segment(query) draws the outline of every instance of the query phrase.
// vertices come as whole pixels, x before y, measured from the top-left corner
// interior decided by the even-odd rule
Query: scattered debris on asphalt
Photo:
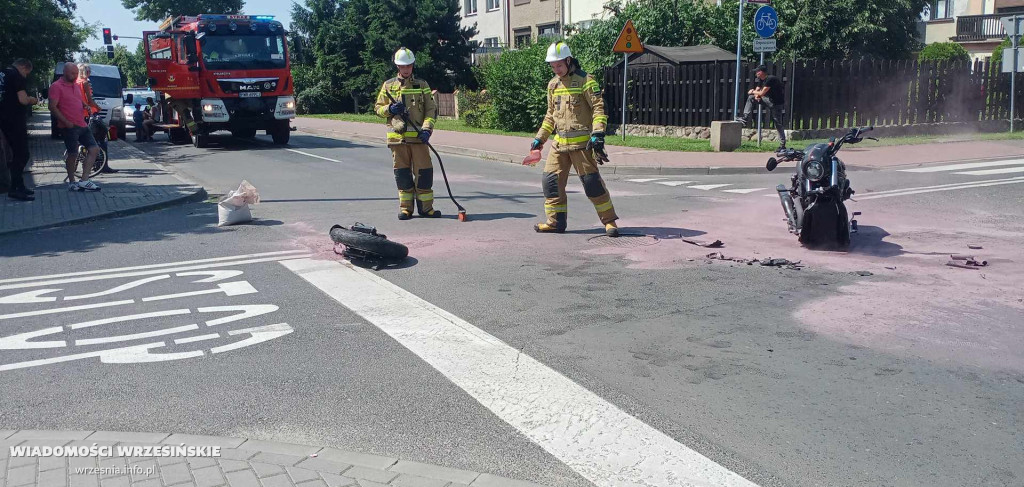
[[[968,243],[968,248],[974,250],[984,249],[983,248],[983,247],[979,245],[969,244]]]
[[[682,238],[681,240],[687,243],[698,246],[708,248],[720,248],[724,246],[724,244],[721,240],[717,240],[717,239],[712,242],[706,242],[688,239]]]
[[[783,258],[749,259],[730,257],[726,257],[722,252],[712,252],[705,257],[710,260],[719,260],[730,261],[748,265],[758,264],[765,267],[778,267],[793,270],[800,270],[803,266],[800,261],[792,261]]]
[[[889,270],[895,270],[893,271],[897,270],[897,267],[894,266],[890,267],[886,266],[888,267],[884,267]]]
[[[947,266],[963,268],[975,269],[979,267],[984,267],[988,265],[988,262],[984,260],[977,260],[974,256],[954,254],[949,257],[953,260],[947,262]]]
[[[874,275],[872,272],[864,270],[860,270],[862,271],[856,271],[855,274],[859,276],[865,277]]]

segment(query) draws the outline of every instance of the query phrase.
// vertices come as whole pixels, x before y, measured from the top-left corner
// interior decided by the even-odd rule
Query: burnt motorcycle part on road
[[[336,243],[335,252],[352,261],[367,263],[375,270],[399,264],[408,257],[408,249],[405,245],[388,240],[386,235],[378,233],[375,227],[365,225],[358,222],[347,228],[340,225],[334,225],[329,232],[331,239]]]

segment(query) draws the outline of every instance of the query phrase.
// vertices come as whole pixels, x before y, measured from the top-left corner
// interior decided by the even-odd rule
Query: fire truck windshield
[[[203,61],[208,69],[265,69],[284,68],[286,64],[283,36],[279,35],[233,35],[205,36],[200,40]]]

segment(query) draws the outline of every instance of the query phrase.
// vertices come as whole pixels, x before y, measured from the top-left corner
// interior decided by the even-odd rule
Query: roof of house
[[[685,46],[671,47],[647,45],[645,48],[646,52],[665,59],[670,62],[679,64],[684,63],[726,61],[735,60],[735,54],[724,50],[716,46],[711,45]],[[641,52],[630,56],[631,63],[635,59],[643,55]]]

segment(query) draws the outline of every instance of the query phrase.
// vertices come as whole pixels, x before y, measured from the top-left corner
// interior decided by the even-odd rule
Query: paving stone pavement
[[[30,151],[31,159],[26,178],[28,186],[35,189],[36,201],[26,202],[12,200],[0,195],[0,235],[140,212],[180,203],[203,200],[207,196],[202,187],[183,180],[151,161],[145,153],[123,140],[109,142],[110,166],[121,171],[116,174],[102,174],[94,179],[103,189],[97,192],[69,192],[64,182],[66,174],[63,158],[64,148],[62,141],[49,138],[48,118],[36,114],[30,126]]]
[[[189,487],[464,487],[543,487],[538,484],[469,471],[381,456],[322,447],[250,439],[176,434],[94,431],[0,430],[0,487]],[[177,456],[173,449],[161,452],[161,447],[179,447],[195,447],[194,456]],[[68,449],[85,455],[70,455]],[[58,447],[64,451],[53,452]]]

